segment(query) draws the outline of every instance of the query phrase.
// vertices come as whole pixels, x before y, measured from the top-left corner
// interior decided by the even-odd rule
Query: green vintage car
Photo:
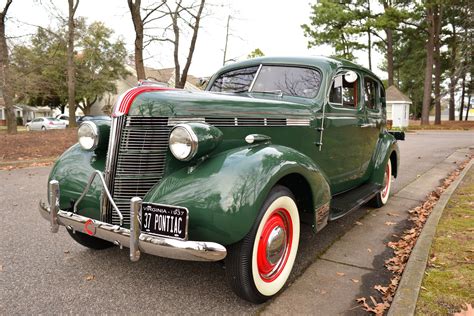
[[[369,202],[377,208],[386,204],[389,197],[392,177],[396,177],[399,163],[399,151],[396,138],[386,128],[385,94],[382,82],[370,71],[347,61],[320,57],[306,58],[258,58],[224,67],[210,79],[206,91],[195,92],[145,85],[131,89],[121,96],[114,109],[112,121],[83,122],[78,131],[79,142],[64,153],[55,164],[49,176],[48,203],[40,203],[40,213],[51,222],[51,230],[56,233],[60,225],[65,226],[72,238],[82,245],[94,249],[102,249],[115,245],[129,248],[131,261],[139,260],[141,253],[183,260],[208,261],[225,261],[228,282],[237,295],[251,302],[260,303],[270,298],[283,288],[292,270],[300,239],[300,225],[309,224],[316,233],[328,223]]]

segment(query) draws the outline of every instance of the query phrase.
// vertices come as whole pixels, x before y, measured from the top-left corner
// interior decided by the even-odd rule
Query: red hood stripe
[[[140,87],[136,87],[129,90],[124,93],[118,98],[117,102],[114,107],[112,115],[114,117],[118,117],[124,115],[128,113],[132,104],[136,97],[142,93],[146,92],[159,91],[174,90],[174,88],[161,87],[153,86],[142,86]]]

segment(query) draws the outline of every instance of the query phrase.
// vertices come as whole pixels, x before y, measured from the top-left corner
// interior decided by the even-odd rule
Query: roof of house
[[[412,100],[401,92],[396,86],[392,85],[386,89],[386,101],[389,102],[400,102],[400,101],[408,103],[412,103]]]

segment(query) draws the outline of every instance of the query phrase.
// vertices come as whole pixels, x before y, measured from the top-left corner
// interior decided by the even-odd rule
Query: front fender
[[[48,181],[53,180],[59,180],[60,194],[60,209],[68,209],[72,206],[71,202],[77,200],[86,186],[89,178],[95,170],[103,171],[105,164],[105,157],[92,151],[84,151],[79,144],[75,144],[65,152],[62,155],[55,163],[50,173]],[[98,179],[94,180],[88,193],[81,202],[78,208],[81,215],[100,220],[100,197],[102,190],[102,185]]]
[[[389,160],[392,156],[395,161],[392,161],[392,173],[396,178],[399,163],[400,159],[400,154],[398,145],[396,140],[393,135],[389,134],[388,132],[384,132],[379,139],[375,153],[373,170],[370,181],[372,183],[383,185],[384,183],[384,177],[385,167]]]
[[[205,240],[217,242],[226,245],[234,243],[242,239],[251,228],[266,197],[273,186],[286,175],[297,173],[304,177],[311,187],[313,207],[322,205],[330,200],[330,194],[329,187],[325,178],[317,166],[306,156],[290,148],[284,146],[263,144],[255,146],[237,148],[223,152],[196,165],[178,170],[166,177],[146,195],[144,201],[185,207],[189,209],[189,239],[194,240]]]

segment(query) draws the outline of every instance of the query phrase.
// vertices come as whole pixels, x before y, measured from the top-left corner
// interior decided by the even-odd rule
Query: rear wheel
[[[77,231],[75,232],[70,231],[72,230],[67,229],[67,231],[72,238],[81,245],[91,249],[98,250],[106,249],[112,247],[113,245],[112,243],[98,238],[93,237],[83,233]]]
[[[286,187],[277,186],[272,189],[262,207],[255,223],[249,233],[239,242],[228,247],[228,254],[226,258],[226,275],[229,285],[238,296],[253,303],[262,303],[278,293],[284,286],[292,270],[295,260],[299,243],[300,225],[298,210],[292,194]]]
[[[392,171],[391,160],[389,159],[385,169],[384,178],[384,187],[371,201],[372,206],[379,208],[385,205],[388,201],[390,195],[391,185]]]

